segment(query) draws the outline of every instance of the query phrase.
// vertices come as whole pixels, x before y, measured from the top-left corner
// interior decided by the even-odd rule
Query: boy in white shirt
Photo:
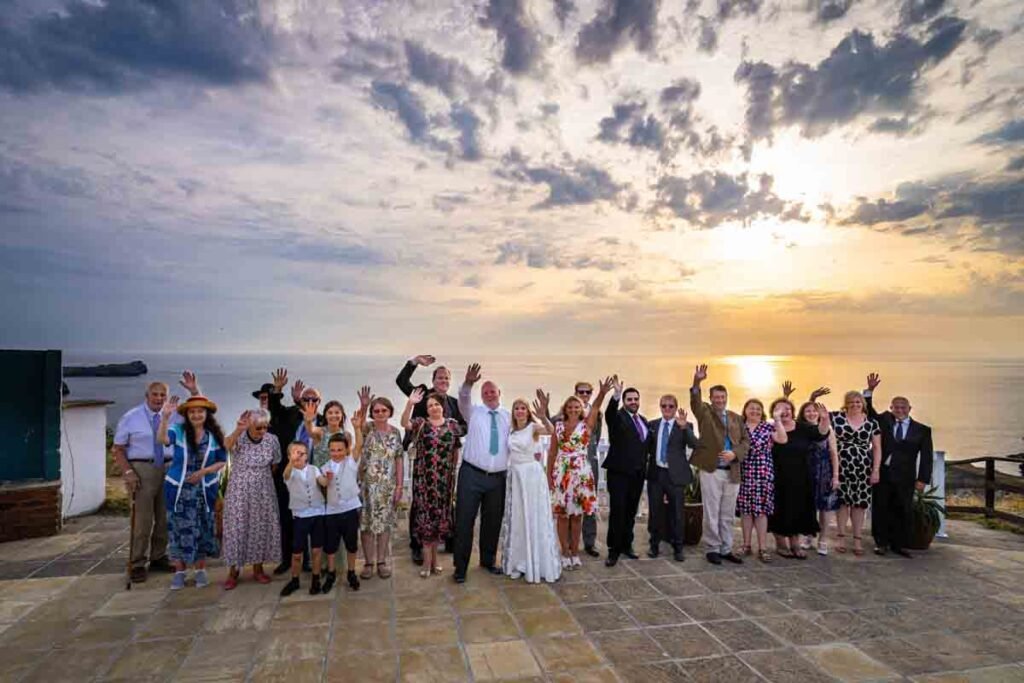
[[[324,550],[328,560],[328,569],[322,590],[323,594],[330,591],[336,580],[335,557],[343,540],[346,551],[345,565],[347,582],[352,590],[359,590],[360,584],[354,568],[357,554],[361,504],[357,474],[361,437],[357,430],[355,448],[350,451],[350,437],[344,432],[333,434],[328,441],[330,460],[323,465],[323,473],[327,481],[327,501],[324,522],[325,529]]]
[[[293,541],[291,565],[291,579],[281,591],[281,596],[288,596],[300,587],[299,579],[302,563],[303,550],[308,542],[312,550],[312,582],[309,593],[316,596],[321,590],[319,571],[321,550],[324,544],[324,524],[325,500],[320,486],[327,486],[328,481],[316,466],[307,464],[308,451],[305,443],[296,441],[289,444],[287,449],[288,463],[283,473],[283,479],[289,491],[289,504],[293,520]]]

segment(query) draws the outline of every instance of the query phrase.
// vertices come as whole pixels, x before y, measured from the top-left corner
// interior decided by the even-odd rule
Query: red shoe
[[[227,579],[224,582],[223,587],[225,591],[232,590],[237,587],[238,582],[236,577],[229,575]]]
[[[268,584],[272,581],[271,577],[266,574],[261,572],[262,573],[254,573],[254,580],[261,584]]]

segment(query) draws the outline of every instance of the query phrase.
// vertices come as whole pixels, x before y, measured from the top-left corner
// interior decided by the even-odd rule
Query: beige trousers
[[[729,554],[732,548],[736,503],[740,484],[730,482],[728,470],[716,470],[711,473],[700,471],[700,485],[703,508],[703,539],[708,552],[717,552],[721,554]]]
[[[140,479],[140,486],[135,496],[135,524],[132,542],[132,551],[131,564],[133,568],[146,566],[147,560],[167,559],[168,533],[167,515],[163,488],[165,473],[163,466],[157,466],[151,463],[137,461],[130,463]]]

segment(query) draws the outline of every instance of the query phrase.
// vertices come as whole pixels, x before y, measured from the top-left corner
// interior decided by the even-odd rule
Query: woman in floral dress
[[[861,543],[862,531],[867,508],[871,500],[871,487],[878,482],[880,476],[881,456],[881,433],[877,422],[866,413],[863,395],[855,390],[845,394],[843,410],[830,413],[836,436],[840,468],[839,477],[841,504],[837,514],[838,540],[837,552],[845,553],[847,549],[845,543],[846,522],[850,518],[853,528],[853,552],[857,557],[863,554]]]
[[[414,406],[422,400],[425,392],[422,388],[415,388],[410,394],[401,421],[403,428],[412,433],[416,451],[413,467],[412,508],[415,512],[411,523],[415,536],[423,544],[424,566],[420,573],[422,578],[441,573],[442,569],[437,560],[437,543],[453,534],[454,524],[451,503],[454,491],[458,438],[464,432],[455,419],[445,418],[444,396],[433,392],[426,397],[427,418],[411,418]]]
[[[230,472],[224,506],[223,529],[223,556],[230,573],[223,587],[228,590],[236,588],[241,570],[247,564],[253,564],[253,578],[264,585],[272,580],[262,569],[265,562],[279,563],[281,548],[279,518],[271,469],[271,465],[281,463],[280,441],[268,432],[270,417],[269,411],[260,409],[243,412],[234,431],[225,438],[226,446],[231,454]]]
[[[762,562],[771,562],[771,555],[767,548],[767,519],[774,511],[774,469],[772,455],[772,447],[776,430],[772,424],[766,421],[763,403],[757,398],[746,401],[742,412],[750,438],[750,448],[747,456],[741,464],[741,481],[737,498],[736,513],[740,517],[743,537],[741,555],[749,556],[752,552],[752,535],[756,528],[758,542],[758,556]]]
[[[585,408],[580,399],[575,396],[568,397],[563,405],[561,414],[564,418],[555,425],[555,434],[551,441],[548,462],[548,477],[552,493],[553,510],[557,520],[558,535],[562,553],[561,564],[563,569],[575,569],[583,565],[578,555],[581,537],[583,516],[592,513],[596,505],[596,484],[587,457],[590,440],[603,401],[611,385],[611,378],[600,383],[598,395],[592,403],[589,415],[584,420]]]
[[[372,397],[369,387],[364,386],[359,393],[361,408],[353,418],[355,430],[363,430],[362,453],[359,459],[362,511],[360,522],[361,538],[364,555],[364,568],[360,575],[364,579],[372,578],[375,569],[380,578],[389,578],[392,572],[389,562],[390,554],[390,537],[396,525],[396,510],[403,492],[403,452],[401,432],[389,422],[394,412],[393,404],[385,397]],[[365,413],[368,408],[372,420],[368,426],[365,422]]]

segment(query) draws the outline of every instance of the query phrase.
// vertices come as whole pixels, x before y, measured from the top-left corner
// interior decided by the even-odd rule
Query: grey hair
[[[247,412],[251,425],[258,425],[264,423],[269,425],[271,418],[270,413],[266,410],[261,408],[259,409],[253,409]]]

